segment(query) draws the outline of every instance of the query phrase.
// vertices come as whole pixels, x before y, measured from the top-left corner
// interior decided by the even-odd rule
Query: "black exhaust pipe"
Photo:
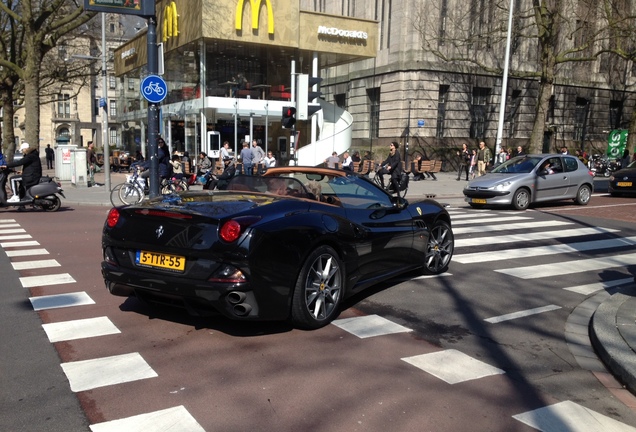
[[[246,294],[244,292],[232,291],[234,292],[230,292],[227,296],[227,299],[231,304],[236,305],[243,302],[246,298]]]
[[[239,316],[245,316],[249,314],[251,312],[252,308],[249,304],[245,303],[241,303],[234,306],[233,310],[236,315]]]

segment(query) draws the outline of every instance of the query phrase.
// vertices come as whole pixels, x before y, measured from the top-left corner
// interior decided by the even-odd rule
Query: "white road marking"
[[[396,333],[411,332],[412,330],[386,319],[376,315],[370,315],[364,316],[335,320],[331,323],[338,327],[360,338],[366,338]]]
[[[132,432],[165,432],[169,431],[190,432],[206,432],[190,414],[183,405],[176,407],[135,416],[96,424],[88,426],[92,432],[119,432],[123,431]]]
[[[14,219],[0,219],[0,224],[14,223],[17,221]]]
[[[433,353],[404,358],[400,359],[425,371],[434,376],[450,384],[455,384],[470,380],[474,380],[488,376],[500,374],[504,374],[505,371],[487,364],[456,350],[451,349]]]
[[[25,232],[27,231],[23,228],[18,228],[21,226],[17,224],[13,225],[14,224],[10,225],[11,226],[5,225],[0,227],[0,234],[13,234]]]
[[[45,268],[55,267],[59,267],[62,265],[54,259],[48,260],[25,261],[12,263],[14,270],[23,270]]]
[[[32,297],[29,298],[35,311],[68,307],[87,305],[95,303],[86,292],[77,292],[73,293]]]
[[[135,381],[159,376],[138,353],[130,353],[126,354],[66,363],[62,363],[61,365],[70,383],[71,390],[75,392],[80,392],[106,386]]]
[[[636,264],[636,253],[610,256],[596,258],[562,262],[557,263],[507,269],[499,269],[494,271],[501,273],[524,279],[534,279],[553,276],[561,276],[569,274],[579,273],[584,271],[603,270],[610,268],[627,266]]]
[[[616,420],[584,407],[571,401],[566,401],[512,416],[513,418],[529,426],[541,431],[552,432],[552,431],[593,432],[631,432],[636,431],[636,428],[624,424]]]
[[[62,274],[35,276],[21,277],[19,278],[21,283],[24,288],[28,288],[38,286],[46,286],[63,284],[72,283],[76,282],[69,273],[64,273]]]
[[[552,231],[534,232],[522,234],[505,235],[501,235],[486,237],[478,237],[462,239],[455,239],[455,248],[464,247],[501,244],[521,242],[524,243],[529,241],[540,240],[592,235],[618,232],[620,230],[603,228],[578,228],[580,229],[558,230]],[[482,229],[476,229],[474,233],[481,233]]]
[[[520,248],[475,253],[461,254],[457,254],[453,256],[453,261],[466,264],[471,263],[477,263],[541,256],[605,249],[636,245],[636,236],[631,237],[617,238],[583,242],[534,247]]]
[[[5,254],[6,253],[8,257],[20,257],[25,256],[42,255],[49,254],[49,253],[46,249],[42,248],[38,249],[26,249],[10,251],[6,251]]]
[[[472,217],[474,218],[467,220],[462,220],[456,221],[456,218],[451,218],[452,226],[472,224],[477,224],[497,222],[505,222],[527,220],[533,220],[529,217],[517,216],[503,216],[483,218],[481,214],[479,218]]]
[[[32,238],[32,236],[27,234],[17,234],[13,235],[6,235],[0,236],[0,241],[15,240],[24,239],[28,239]]]
[[[0,247],[5,248],[21,247],[32,246],[40,246],[39,242],[35,241],[18,241],[14,242],[8,242],[0,243]]]
[[[629,277],[631,278],[617,279],[619,280],[600,282],[583,285],[569,287],[563,288],[566,290],[584,295],[588,295],[596,292],[602,290],[622,285],[626,285],[634,283],[634,277]]]
[[[555,310],[561,309],[561,306],[551,305],[547,306],[520,311],[499,316],[485,319],[484,321],[491,323],[498,323],[506,321],[525,317]]]
[[[97,317],[93,318],[46,324],[42,325],[51,343],[108,335],[121,333],[119,329],[113,324],[108,317]]]
[[[504,231],[513,230],[532,229],[553,226],[559,226],[572,225],[574,222],[556,221],[532,221],[528,222],[512,223],[490,225],[485,225],[474,227],[465,227],[453,228],[454,235],[463,234],[468,234],[473,233],[476,231],[486,233],[496,231]],[[488,237],[483,241],[487,243]]]

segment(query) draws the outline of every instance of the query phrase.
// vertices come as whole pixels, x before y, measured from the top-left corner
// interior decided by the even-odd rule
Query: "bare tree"
[[[91,19],[97,13],[91,12],[85,12],[82,6],[75,0],[22,0],[16,1],[6,0],[0,3],[0,10],[13,25],[15,36],[8,49],[0,55],[0,67],[11,70],[8,74],[16,77],[22,83],[24,90],[24,104],[26,112],[26,141],[34,143],[39,142],[40,126],[40,96],[42,71],[45,58],[48,53],[55,48],[61,39]]]
[[[423,49],[445,62],[497,75],[502,73],[510,1],[514,2],[514,9],[509,76],[537,80],[538,84],[534,117],[529,146],[532,151],[541,150],[544,133],[547,129],[550,101],[556,83],[589,78],[592,64],[603,49],[603,42],[608,36],[606,29],[608,23],[615,19],[610,12],[614,3],[625,0],[473,0],[469,0],[467,5],[462,2],[456,3],[453,9],[449,8],[450,0],[440,0],[441,4],[437,14],[430,11],[430,1],[416,14],[414,24],[421,37]]]

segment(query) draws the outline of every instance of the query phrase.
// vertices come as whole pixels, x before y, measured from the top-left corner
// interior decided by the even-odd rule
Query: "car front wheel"
[[[582,185],[579,189],[577,193],[576,197],[574,200],[575,203],[579,205],[587,205],[589,202],[591,198],[591,189],[590,187],[586,185]]]
[[[448,269],[454,250],[454,235],[449,224],[445,221],[440,220],[435,223],[429,233],[423,270],[424,274],[439,274],[444,272]]]
[[[518,189],[515,193],[513,197],[512,204],[516,210],[526,210],[529,206],[531,198],[530,193],[527,189]]]
[[[320,246],[308,257],[303,265],[296,284],[292,299],[291,320],[295,327],[307,329],[317,329],[330,323],[337,316],[343,293],[344,285],[344,267],[335,250],[328,246]]]

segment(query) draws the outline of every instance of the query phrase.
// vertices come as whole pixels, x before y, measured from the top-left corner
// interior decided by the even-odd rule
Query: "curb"
[[[636,354],[624,336],[633,341],[636,341],[633,335],[636,335],[636,324],[634,320],[636,313],[636,298],[622,293],[617,293],[612,295],[606,300],[602,302],[594,313],[590,322],[590,339],[594,348],[603,362],[607,365],[608,369],[621,381],[631,393],[636,394]]]

